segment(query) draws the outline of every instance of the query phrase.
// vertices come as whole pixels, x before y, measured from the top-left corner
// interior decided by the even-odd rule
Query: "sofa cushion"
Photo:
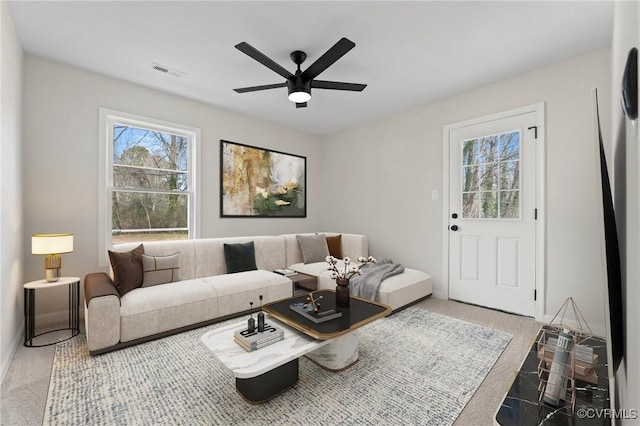
[[[329,255],[329,251],[325,234],[314,234],[310,235],[306,234],[304,235],[296,235],[296,236],[303,258],[305,264],[325,261],[325,258]]]
[[[263,295],[263,304],[283,299],[292,296],[293,282],[288,278],[273,272],[264,270],[254,270],[240,273],[201,278],[202,280],[210,284],[215,290],[217,296],[218,316],[230,315],[249,310],[250,306],[249,302],[253,302],[254,314],[259,308],[259,296]]]
[[[336,258],[341,259],[343,258],[342,249],[341,234],[333,236],[326,235],[326,239],[329,252],[330,255]]]
[[[120,299],[120,311],[121,341],[124,342],[205,321],[218,317],[218,304],[216,291],[209,283],[202,279],[192,279],[169,284],[147,287],[142,287],[135,289]]]
[[[400,274],[392,276],[382,281],[378,292],[379,302],[388,305],[394,310],[398,309],[426,296],[432,294],[432,278],[427,274],[421,271],[409,268],[405,268],[404,272]],[[317,281],[317,290],[335,289],[335,280],[330,278],[330,274],[328,271],[318,276]]]
[[[142,253],[143,279],[142,287],[145,287],[173,282],[180,281],[180,253],[176,253],[166,256],[150,256]]]
[[[254,242],[251,241],[246,243],[232,244],[224,244],[224,251],[227,273],[235,273],[249,271],[257,269],[255,258],[255,253]]]
[[[143,270],[141,257],[144,252],[144,246],[141,244],[129,252],[117,252],[109,250],[108,252],[114,276],[113,279],[116,289],[121,297],[130,291],[142,285],[143,279]]]

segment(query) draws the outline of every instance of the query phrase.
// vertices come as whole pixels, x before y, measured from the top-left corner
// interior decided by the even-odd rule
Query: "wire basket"
[[[562,405],[564,401],[572,416],[575,410],[576,392],[576,380],[580,380],[597,385],[598,377],[594,369],[598,358],[591,347],[583,344],[594,336],[576,304],[572,298],[568,298],[553,318],[551,323],[543,327],[536,341],[538,357],[538,374],[539,382],[538,391],[539,403],[556,408]],[[569,308],[573,311],[573,321],[575,325],[567,324],[565,319]]]

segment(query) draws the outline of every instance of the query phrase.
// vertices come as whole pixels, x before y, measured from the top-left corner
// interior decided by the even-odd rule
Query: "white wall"
[[[389,257],[407,266],[427,271],[434,278],[434,296],[446,295],[442,275],[442,131],[444,125],[540,102],[546,102],[546,212],[539,212],[546,215],[547,267],[545,313],[553,316],[568,296],[573,296],[593,330],[604,334],[604,318],[601,283],[597,281],[601,271],[596,209],[598,205],[593,194],[595,185],[591,88],[597,86],[605,100],[610,97],[610,50],[606,49],[490,85],[326,137],[322,168],[327,170],[325,187],[333,188],[330,194],[323,193],[323,222],[321,228],[364,233],[369,236],[371,253],[380,257]],[[609,103],[602,104],[604,129],[609,129]],[[430,192],[435,189],[441,194],[439,200],[432,201]]]
[[[621,252],[623,287],[623,308],[625,312],[625,357],[616,376],[619,408],[640,410],[640,312],[638,308],[640,301],[640,227],[640,140],[638,134],[639,121],[634,124],[624,118],[621,107],[619,90],[629,49],[633,47],[640,48],[640,5],[636,2],[616,2],[614,18],[614,29],[612,49],[612,123],[614,123],[611,134],[609,150],[613,155],[614,160],[611,175],[614,188],[616,213]],[[639,424],[639,420],[626,419],[624,424]]]
[[[0,37],[1,41],[0,56],[0,272],[0,379],[4,377],[12,357],[20,341],[23,324],[23,298],[22,294],[23,246],[22,188],[21,181],[21,110],[23,53],[18,39],[10,9],[5,2],[0,2]]]
[[[74,236],[74,253],[63,255],[63,274],[82,277],[89,272],[103,270],[97,264],[99,248],[97,243],[98,215],[98,108],[103,107],[200,128],[202,140],[201,161],[202,168],[201,237],[256,235],[312,231],[318,229],[320,210],[318,193],[321,182],[319,154],[321,148],[314,137],[187,99],[26,54],[24,80],[24,185],[27,190],[24,195],[24,242],[35,232],[72,232]],[[228,140],[282,151],[307,157],[308,215],[306,219],[221,219],[219,209],[219,139]],[[30,247],[25,247],[25,280],[40,279],[43,275],[43,258],[29,255]],[[66,310],[64,292],[51,293],[52,302],[37,308],[38,315]]]

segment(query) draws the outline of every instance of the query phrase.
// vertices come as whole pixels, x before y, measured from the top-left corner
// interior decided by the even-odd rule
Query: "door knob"
[[[457,219],[458,218],[458,214],[457,213],[453,213],[452,216],[453,219]]]
[[[459,229],[457,225],[453,225],[450,227],[451,231],[457,231]]]

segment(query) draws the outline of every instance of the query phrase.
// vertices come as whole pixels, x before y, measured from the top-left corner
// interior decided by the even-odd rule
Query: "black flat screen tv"
[[[595,87],[592,91],[593,95],[596,147],[597,145],[596,163],[600,170],[597,174],[601,186],[596,190],[601,195],[603,219],[603,262],[605,267],[606,289],[604,293],[605,299],[605,314],[607,346],[610,380],[614,377],[623,357],[624,349],[623,314],[621,264],[615,213],[613,200],[599,117],[597,90]]]

